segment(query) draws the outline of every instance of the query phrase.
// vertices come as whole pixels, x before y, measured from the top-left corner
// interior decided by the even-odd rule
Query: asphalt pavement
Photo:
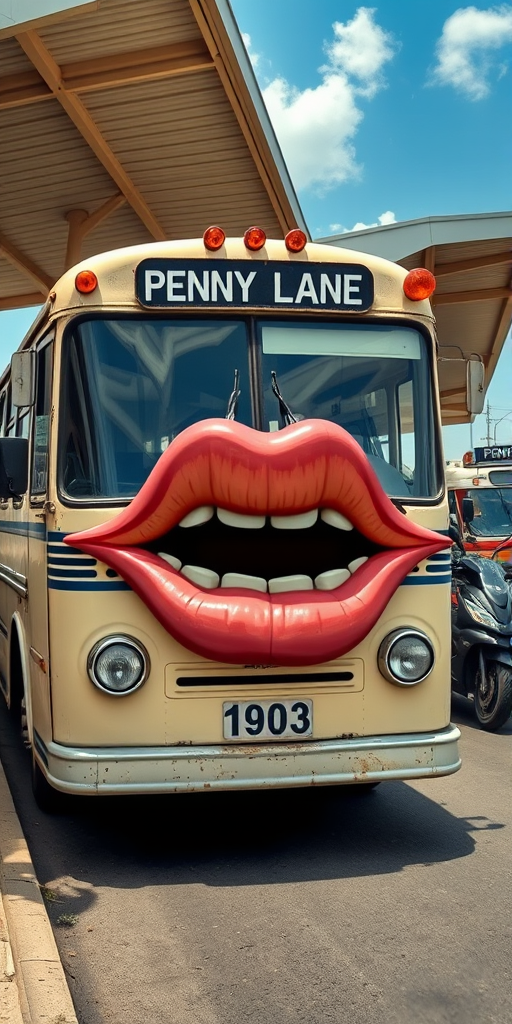
[[[3,984],[7,996],[19,984],[21,1001],[0,1024],[32,1023],[147,1024],[341,1024],[510,1024],[512,1017],[510,888],[512,873],[510,776],[512,721],[497,735],[481,732],[466,701],[456,698],[453,718],[462,728],[463,771],[445,779],[383,785],[363,796],[336,789],[70,801],[57,818],[38,812],[31,795],[29,760],[17,741],[6,715],[0,711],[0,750],[35,866],[31,863],[18,823],[10,840],[5,828],[5,790],[0,791],[4,883],[15,971]],[[53,985],[64,1008],[41,1011],[38,1001]],[[19,912],[28,937],[25,951],[11,927]]]

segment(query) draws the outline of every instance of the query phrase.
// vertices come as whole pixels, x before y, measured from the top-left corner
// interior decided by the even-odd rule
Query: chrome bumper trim
[[[71,748],[52,742],[43,746],[49,764],[44,764],[39,746],[34,751],[44,773],[55,788],[64,792],[80,794],[134,794],[293,787],[316,785],[334,785],[441,776],[456,772],[461,764],[458,749],[459,729],[451,724],[444,729],[432,733],[314,741],[291,744],[199,746],[127,748]]]

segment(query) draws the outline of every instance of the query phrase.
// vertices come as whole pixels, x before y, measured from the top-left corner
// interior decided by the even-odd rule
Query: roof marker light
[[[75,278],[75,286],[78,292],[84,294],[88,294],[94,291],[98,285],[98,280],[96,274],[90,270],[83,270],[78,273]]]
[[[265,245],[266,239],[266,235],[262,228],[255,226],[248,228],[244,235],[244,243],[247,248],[253,251],[258,251]]]
[[[473,451],[468,451],[463,454],[463,466],[465,467],[474,464],[474,456]]]
[[[291,229],[286,235],[284,240],[287,249],[291,252],[299,252],[303,250],[307,243],[307,238],[304,232],[300,229]]]
[[[203,241],[206,248],[211,251],[215,251],[221,248],[225,240],[225,233],[221,227],[213,225],[206,229],[203,235]]]
[[[410,271],[405,278],[403,284],[403,289],[406,296],[413,301],[417,301],[429,298],[434,292],[436,285],[436,281],[434,275],[426,269],[422,268],[417,268]]]

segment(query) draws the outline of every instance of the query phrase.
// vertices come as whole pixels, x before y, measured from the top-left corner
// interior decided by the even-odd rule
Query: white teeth
[[[351,574],[348,569],[335,569],[337,570],[326,571],[315,578],[314,583],[316,589],[326,591],[335,589],[340,586],[349,579]]]
[[[208,569],[202,567],[191,565],[185,565],[181,570],[182,575],[194,583],[206,589],[214,589],[218,587],[220,582],[218,574]]]
[[[205,523],[213,517],[215,509],[211,506],[202,506],[193,510],[180,521],[179,526],[185,528],[197,526]]]
[[[265,523],[265,515],[245,515],[233,512],[222,508],[217,508],[217,516],[220,522],[231,527],[246,529],[258,529],[264,527]]]
[[[221,584],[221,588],[229,588],[233,587],[253,590],[266,593],[267,589],[267,583],[266,579],[232,572],[226,574],[222,577]]]
[[[174,569],[179,570],[181,569],[182,563],[176,558],[164,552],[158,552],[158,556],[170,564]]]
[[[365,563],[369,559],[365,556],[366,557],[361,557],[356,559],[352,561],[348,564],[348,568],[351,574],[355,573],[357,569]]]
[[[354,528],[352,523],[344,516],[340,513],[332,509],[326,508],[321,510],[320,515],[321,519],[329,525],[345,531],[350,531]]]
[[[318,509],[313,509],[312,511],[301,514],[286,516],[272,516],[270,520],[272,526],[277,529],[296,530],[309,528],[316,523],[318,515]]]
[[[311,577],[304,575],[293,575],[270,579],[268,582],[268,587],[269,593],[281,593],[293,591],[313,590],[313,582]]]

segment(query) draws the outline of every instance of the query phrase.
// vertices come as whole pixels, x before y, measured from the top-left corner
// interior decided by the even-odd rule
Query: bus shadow
[[[70,800],[66,814],[43,822],[39,813],[39,827],[52,830],[51,846],[39,843],[35,870],[64,901],[66,912],[82,913],[96,899],[96,887],[129,888],[194,885],[223,888],[356,878],[401,873],[407,866],[421,863],[425,866],[469,856],[476,847],[472,832],[503,827],[484,818],[458,819],[437,803],[403,782],[384,784],[368,794],[353,793],[344,787],[287,791],[203,794],[173,797],[119,798],[91,801]],[[57,904],[50,914],[63,909]]]
[[[482,817],[457,818],[436,800],[436,780],[432,781],[432,798],[404,782],[387,782],[370,791],[363,787],[321,788],[116,798],[66,798],[60,815],[48,816],[37,809],[30,790],[30,770],[28,754],[10,741],[5,747],[6,732],[2,729],[2,759],[40,882],[56,890],[59,899],[49,909],[52,917],[63,911],[83,912],[95,901],[95,887],[132,888],[197,884],[222,887],[274,884],[395,874],[414,864],[430,865],[469,856],[475,848],[474,831],[500,829],[502,824]]]

